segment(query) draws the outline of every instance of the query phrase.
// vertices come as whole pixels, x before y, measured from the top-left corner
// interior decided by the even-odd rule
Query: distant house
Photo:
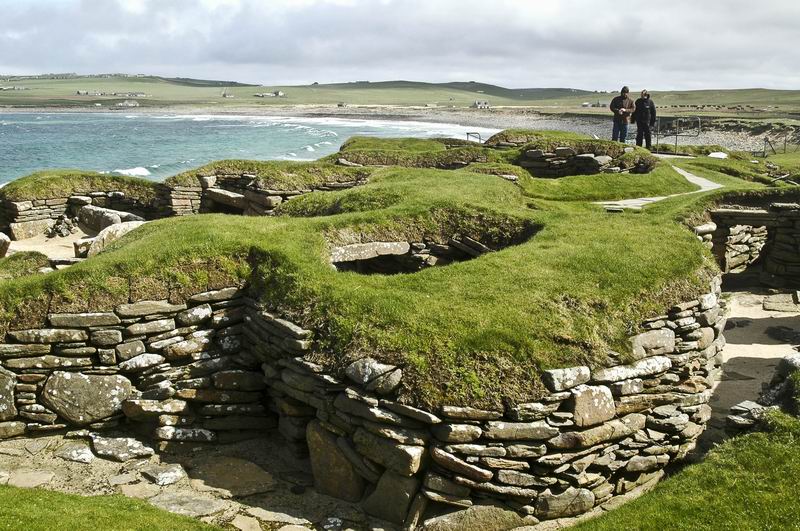
[[[254,97],[264,98],[269,97],[285,97],[286,95],[283,91],[277,90],[279,91],[260,93],[256,93],[255,92]]]
[[[121,107],[139,107],[140,105],[138,101],[134,100],[125,100],[125,101],[117,103],[116,106]]]
[[[475,100],[471,107],[477,109],[488,109],[490,108],[490,104],[488,100]]]

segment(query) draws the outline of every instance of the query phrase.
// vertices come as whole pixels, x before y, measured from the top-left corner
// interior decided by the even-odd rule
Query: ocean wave
[[[133,167],[135,168],[123,169],[117,169],[113,170],[113,173],[127,176],[144,177],[152,175],[150,171],[143,167]]]
[[[310,145],[307,145],[302,148],[309,152],[314,152],[316,151],[314,147]]]

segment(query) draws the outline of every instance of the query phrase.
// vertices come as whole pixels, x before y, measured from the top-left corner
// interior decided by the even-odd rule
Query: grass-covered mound
[[[167,186],[198,186],[198,176],[234,176],[249,175],[253,176],[253,184],[256,188],[264,190],[303,190],[330,183],[352,182],[366,180],[373,170],[366,168],[356,168],[337,165],[330,163],[319,163],[279,161],[222,160],[170,177],[164,181]]]
[[[37,489],[27,489],[4,486],[0,486],[0,529],[24,529],[28,531],[38,531],[90,529],[113,531],[143,531],[157,529],[167,529],[177,531],[197,531],[218,529],[191,518],[177,515],[153,507],[145,501],[116,496],[97,496],[87,497],[72,495]]]
[[[574,528],[583,531],[632,531],[689,530],[693,531],[787,529],[796,529],[800,520],[800,498],[798,498],[797,479],[800,475],[800,421],[781,414],[775,414],[770,420],[770,431],[763,433],[753,433],[734,438],[713,449],[702,463],[690,466],[659,484],[653,491],[598,518],[579,525]]]
[[[449,169],[462,167],[471,163],[502,162],[509,161],[514,155],[489,148],[477,143],[464,141],[446,141],[442,139],[394,139],[363,137],[354,137],[345,142],[338,153],[330,156],[331,161],[342,158],[349,162],[366,166],[394,166]]]
[[[322,162],[317,171],[327,179],[330,171],[370,171],[365,185],[339,192],[316,192],[283,203],[274,217],[203,215],[152,222],[126,235],[110,250],[79,265],[49,275],[22,278],[0,284],[1,328],[42,326],[48,300],[52,300],[51,311],[97,311],[131,300],[170,298],[176,302],[191,293],[247,281],[264,303],[318,333],[318,361],[336,373],[363,352],[404,368],[402,399],[428,407],[440,403],[497,406],[504,401],[529,401],[545,392],[536,374],[546,368],[579,364],[601,365],[609,349],[625,350],[626,340],[642,318],[662,313],[666,307],[706,291],[708,278],[717,271],[711,255],[678,220],[695,215],[721,194],[715,192],[678,196],[636,213],[610,214],[586,201],[686,191],[692,187],[666,166],[649,175],[577,176],[543,182],[523,174],[516,184],[496,175],[473,171],[400,168],[343,168]],[[503,249],[471,260],[409,274],[371,275],[336,271],[330,264],[330,246],[372,241],[445,242],[458,233]],[[282,168],[294,175],[315,176],[314,164],[222,162],[193,173],[245,168],[266,179],[275,174],[258,168]],[[729,190],[762,186],[710,171],[708,177],[725,183]],[[504,165],[494,162],[478,169],[504,171]]]
[[[62,311],[93,309],[135,299],[169,297],[177,300],[183,294],[246,279],[254,266],[251,283],[261,298],[303,324],[319,329],[324,354],[321,361],[335,371],[346,365],[349,353],[365,352],[406,367],[406,399],[425,405],[443,402],[475,405],[533,399],[543,392],[540,381],[530,376],[547,367],[600,362],[608,348],[620,345],[638,319],[702,292],[714,264],[694,237],[678,224],[647,213],[612,215],[582,202],[538,202],[535,209],[519,186],[500,178],[464,171],[394,169],[377,170],[362,189],[312,194],[298,203],[301,215],[324,213],[324,217],[292,217],[256,218],[220,215],[196,216],[152,222],[127,235],[111,250],[72,268],[41,277],[23,278],[0,286],[0,303],[8,315],[21,312],[15,326],[40,326],[48,292]],[[528,242],[469,261],[407,275],[371,276],[337,272],[329,265],[329,245],[359,241],[443,241],[457,232],[477,239],[502,241],[533,225],[542,229]],[[385,203],[373,201],[380,196],[395,198]],[[372,198],[362,201],[367,190]]]
[[[74,195],[83,195],[95,191],[119,191],[125,193],[126,197],[146,203],[154,199],[158,194],[160,187],[159,183],[135,177],[104,174],[79,170],[47,170],[34,173],[11,182],[0,189],[0,200],[4,199],[12,201],[24,201],[37,199],[62,198]]]
[[[0,259],[0,281],[14,279],[20,277],[37,273],[39,269],[50,265],[49,258],[40,252],[19,252]]]

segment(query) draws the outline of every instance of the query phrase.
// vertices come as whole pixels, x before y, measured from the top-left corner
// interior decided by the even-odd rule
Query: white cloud
[[[793,88],[800,86],[800,47],[786,45],[796,42],[795,22],[800,19],[800,3],[787,0],[764,1],[754,9],[750,0],[673,0],[669,2],[629,5],[618,1],[554,0],[547,2],[524,0],[157,0],[41,0],[0,0],[0,71],[9,72],[77,71],[82,72],[121,71],[279,83],[365,79],[408,79],[440,81],[474,79],[511,86],[568,86],[584,88],[615,88],[622,83],[658,88],[759,86]]]

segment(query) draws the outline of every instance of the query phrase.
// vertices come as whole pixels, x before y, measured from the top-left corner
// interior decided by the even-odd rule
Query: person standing
[[[614,115],[613,121],[612,138],[613,141],[618,141],[625,143],[627,136],[628,125],[635,106],[633,100],[628,96],[629,92],[629,88],[625,86],[621,88],[620,95],[612,99],[609,107]]]
[[[642,146],[644,140],[646,149],[650,150],[652,146],[651,143],[651,128],[656,124],[656,107],[647,90],[642,90],[640,97],[635,101],[635,109],[633,115],[637,125],[636,146]]]

